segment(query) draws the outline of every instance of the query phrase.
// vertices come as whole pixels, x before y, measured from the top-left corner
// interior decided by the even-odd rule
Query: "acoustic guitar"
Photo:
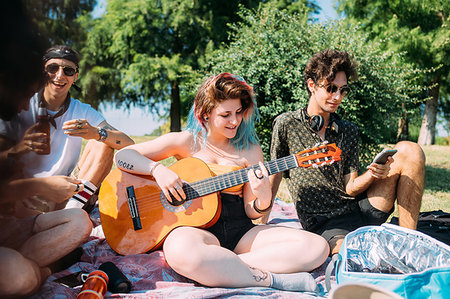
[[[259,169],[259,164],[217,176],[212,174],[206,163],[199,159],[190,157],[180,160],[169,167],[185,181],[183,189],[187,197],[184,201],[171,204],[166,198],[152,176],[131,174],[117,169],[111,172],[105,179],[100,189],[99,196],[99,206],[101,221],[106,240],[114,251],[123,255],[137,254],[159,249],[167,235],[174,229],[181,226],[189,226],[203,228],[211,227],[219,219],[221,208],[219,191],[248,182],[248,169]],[[340,160],[341,150],[334,144],[324,144],[314,148],[308,149],[292,155],[264,163],[270,175],[298,167],[317,167]]]

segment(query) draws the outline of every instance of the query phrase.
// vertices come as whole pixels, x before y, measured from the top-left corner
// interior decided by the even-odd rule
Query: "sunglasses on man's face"
[[[350,93],[351,92],[351,88],[349,86],[345,85],[340,87],[340,88],[336,85],[332,83],[330,83],[326,85],[318,85],[319,87],[323,87],[328,93],[333,94],[337,92],[339,90],[342,97],[344,97]]]
[[[75,75],[77,71],[76,70],[75,68],[68,66],[59,65],[55,63],[54,63],[47,65],[46,70],[46,71],[51,74],[55,74],[60,70],[58,69],[63,68],[63,71],[66,76],[71,76]]]

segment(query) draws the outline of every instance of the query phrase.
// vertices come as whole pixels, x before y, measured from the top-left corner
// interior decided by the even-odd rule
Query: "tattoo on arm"
[[[119,166],[126,169],[131,170],[135,169],[134,168],[134,165],[133,165],[121,160],[118,160],[118,166]]]
[[[264,281],[268,279],[268,273],[259,269],[251,267],[249,268],[255,271],[254,273],[253,271],[253,277],[256,282]],[[260,272],[256,274],[255,273],[255,272]]]
[[[121,144],[121,141],[120,140],[116,140],[116,144]]]

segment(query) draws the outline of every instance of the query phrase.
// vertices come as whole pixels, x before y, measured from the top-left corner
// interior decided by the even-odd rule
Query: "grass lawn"
[[[450,210],[450,146],[443,146],[433,145],[423,147],[426,157],[426,174],[425,189],[422,201],[421,211],[442,210],[449,212]],[[287,202],[291,202],[292,201],[284,181],[282,181],[277,197]],[[132,136],[132,138],[137,144],[155,138],[148,136]],[[167,164],[174,161],[171,159],[163,164]],[[397,208],[393,215],[398,216]]]

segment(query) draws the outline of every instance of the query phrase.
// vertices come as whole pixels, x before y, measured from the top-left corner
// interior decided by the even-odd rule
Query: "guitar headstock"
[[[335,143],[329,144],[324,143],[313,148],[302,151],[295,155],[299,167],[303,167],[306,168],[311,166],[316,167],[323,166],[321,165],[331,164],[341,159],[341,149],[337,147]]]

